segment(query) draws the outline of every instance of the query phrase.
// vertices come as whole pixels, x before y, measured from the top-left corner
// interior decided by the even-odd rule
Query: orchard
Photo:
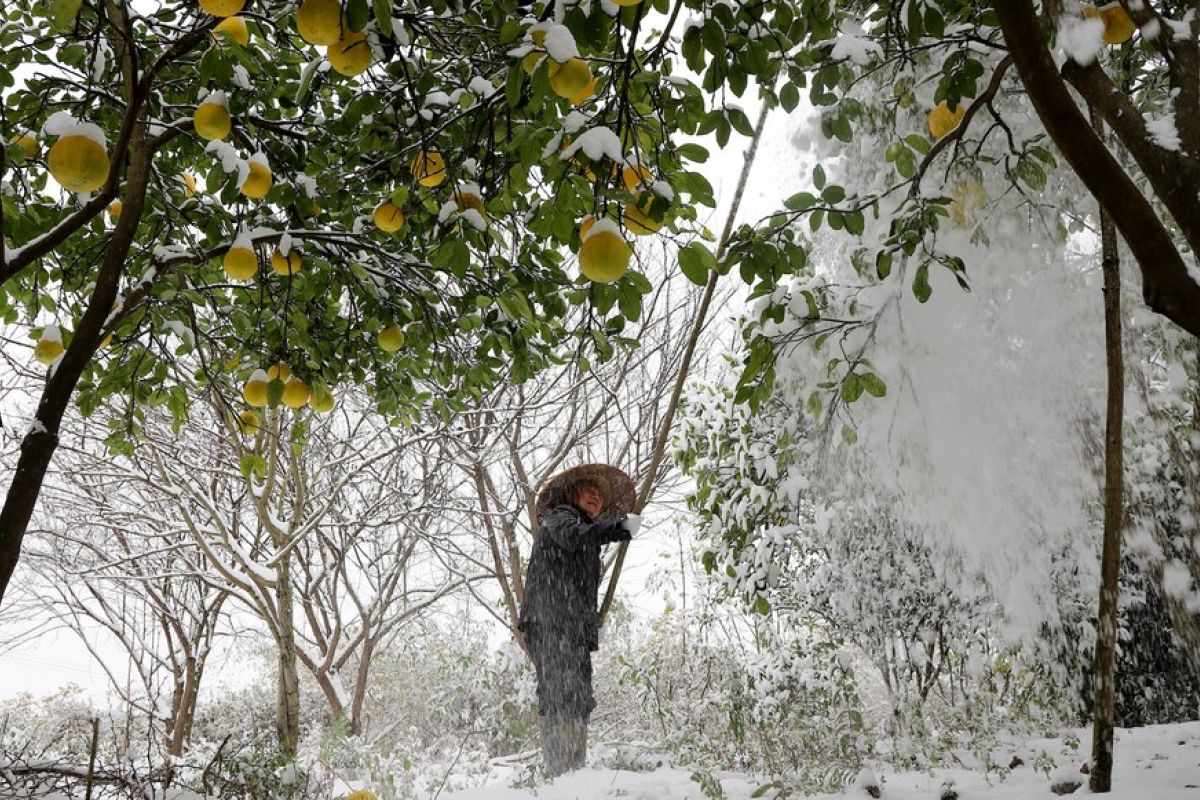
[[[661,251],[703,297],[693,331],[701,331],[716,284],[728,274],[747,302],[728,400],[754,415],[771,408],[820,441],[797,459],[824,461],[834,428],[853,447],[856,410],[895,391],[904,367],[873,364],[881,318],[905,295],[930,304],[941,277],[970,292],[974,273],[967,248],[1012,248],[1024,259],[1102,238],[1111,268],[1119,235],[1140,276],[1145,307],[1161,317],[1164,359],[1185,362],[1200,328],[1195,253],[1200,244],[1200,18],[1177,2],[1051,0],[830,2],[823,0],[496,0],[401,3],[384,0],[16,0],[0,10],[0,234],[0,313],[11,336],[5,351],[37,388],[23,412],[0,517],[0,605],[12,578],[66,419],[112,411],[105,444],[112,455],[134,455],[153,414],[167,413],[179,433],[201,402],[218,407],[247,481],[263,480],[267,437],[333,413],[349,393],[366,393],[370,412],[397,429],[449,421],[491,393],[522,385],[565,363],[587,370],[638,350],[638,327],[661,281],[647,254]],[[678,463],[699,475],[691,509],[713,524],[704,568],[730,577],[727,589],[765,617],[776,597],[739,565],[758,558],[755,525],[727,515],[765,501],[722,471],[729,444],[690,430],[679,442]],[[810,124],[805,187],[761,219],[730,221],[718,238],[704,224],[717,206],[714,151],[746,155],[747,174],[768,112]],[[713,399],[702,411],[713,432],[740,418]],[[692,338],[655,458],[662,453],[696,339]],[[780,423],[755,432],[778,455]],[[794,368],[797,351],[819,368]]]

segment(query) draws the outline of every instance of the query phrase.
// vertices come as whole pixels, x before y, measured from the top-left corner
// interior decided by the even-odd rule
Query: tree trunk
[[[1100,595],[1095,656],[1095,691],[1092,758],[1089,788],[1095,793],[1111,791],[1113,756],[1113,731],[1115,719],[1115,656],[1117,641],[1118,580],[1121,552],[1121,530],[1123,519],[1123,419],[1124,373],[1122,345],[1119,261],[1115,229],[1105,210],[1100,208],[1107,373],[1107,397],[1105,445],[1104,523]],[[1093,123],[1098,129],[1103,127],[1093,114]]]
[[[278,619],[278,671],[276,719],[278,739],[281,752],[289,760],[294,759],[297,753],[299,738],[300,699],[294,624],[294,600],[290,574],[290,554],[280,560],[276,569],[276,595]]]
[[[364,727],[363,710],[368,684],[369,671],[374,652],[375,639],[369,636],[365,636],[359,662],[352,702],[350,722],[351,726],[351,734],[357,736],[362,734]]]
[[[317,670],[312,673],[328,704],[330,711],[331,719],[336,720],[346,715],[346,709],[338,692],[334,686],[334,680],[327,671]]]
[[[190,656],[185,659],[184,681],[177,691],[178,700],[174,705],[167,751],[170,756],[182,757],[191,730],[198,694],[200,674],[200,668],[195,658]]]

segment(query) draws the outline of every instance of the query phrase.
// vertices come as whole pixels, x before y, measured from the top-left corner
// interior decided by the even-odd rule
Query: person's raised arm
[[[598,545],[628,540],[632,537],[624,525],[624,519],[613,521],[591,523],[582,521],[577,513],[568,507],[563,506],[550,510],[542,520],[540,538],[541,546],[554,546],[567,551],[572,551],[585,546]]]

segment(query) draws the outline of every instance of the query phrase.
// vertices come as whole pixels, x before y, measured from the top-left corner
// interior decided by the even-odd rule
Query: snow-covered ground
[[[809,800],[835,800],[870,797],[864,785],[877,778],[883,800],[952,800],[948,786],[959,800],[1027,800],[1031,798],[1053,798],[1052,784],[1074,779],[1082,784],[1073,795],[1088,795],[1087,778],[1078,768],[1088,759],[1090,733],[1083,731],[1075,749],[1064,739],[1029,740],[995,752],[994,761],[1008,766],[1016,755],[1023,763],[1004,775],[965,768],[940,769],[919,773],[900,773],[882,768],[860,776],[859,783],[840,794],[809,795]],[[701,800],[724,797],[730,800],[748,800],[767,781],[736,773],[715,773],[722,795],[710,785],[707,793],[693,776],[694,770],[661,767],[647,772],[607,769],[586,769],[562,777],[554,782],[530,788],[512,788],[513,769],[498,764],[491,783],[475,789],[441,795],[446,800],[586,800],[597,798],[622,798],[626,800]],[[1107,800],[1200,800],[1200,722],[1118,730],[1113,790]],[[799,797],[767,789],[759,798]]]

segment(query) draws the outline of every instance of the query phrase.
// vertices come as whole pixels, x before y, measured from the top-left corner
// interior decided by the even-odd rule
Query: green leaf
[[[714,55],[723,54],[726,42],[725,32],[723,27],[716,19],[710,19],[701,30],[701,35],[705,48]]]
[[[524,74],[519,61],[511,66],[506,77],[506,84],[505,88],[507,105],[511,108],[516,108],[519,103],[521,95],[521,88]]]
[[[55,33],[67,33],[73,29],[78,14],[82,5],[82,0],[51,0],[48,14],[50,21],[51,31]]]
[[[267,468],[267,463],[262,457],[251,454],[242,457],[240,461],[240,469],[244,477],[248,479],[254,474],[260,477],[265,476]]]
[[[805,191],[793,195],[784,201],[784,205],[787,209],[795,211],[802,211],[812,206],[816,201],[816,196],[809,192]]]
[[[822,192],[822,198],[826,203],[833,204],[839,203],[844,200],[846,195],[844,187],[835,184],[826,186]]]
[[[353,31],[360,31],[366,27],[372,13],[367,0],[346,0],[345,5],[346,24],[349,29]]]
[[[771,608],[769,601],[767,601],[765,597],[759,595],[756,599],[754,607],[755,612],[763,616],[769,615]]]
[[[679,146],[676,151],[680,159],[700,163],[707,161],[709,154],[708,150],[699,144],[690,143],[686,143]]]
[[[926,7],[924,18],[924,26],[928,35],[933,38],[942,38],[945,32],[945,22],[944,18],[937,8],[931,5]]]
[[[780,92],[780,102],[785,111],[790,113],[798,106],[800,98],[800,94],[797,86],[793,83],[789,82],[784,84]]]
[[[861,212],[846,212],[844,215],[844,222],[847,231],[854,235],[861,235],[864,231],[865,223],[864,218]]]
[[[858,376],[865,391],[873,397],[880,398],[886,396],[886,385],[875,373],[863,373]]]
[[[813,183],[815,188],[819,191],[824,188],[826,180],[825,172],[821,164],[817,164],[814,168],[813,173]]]
[[[927,137],[915,134],[911,134],[905,137],[905,142],[909,144],[914,149],[923,154],[927,154],[932,148],[932,143]]]
[[[688,278],[694,283],[701,286],[706,285],[709,272],[716,268],[716,259],[709,249],[701,243],[694,242],[679,250],[678,256],[681,269]]]
[[[390,0],[372,0],[373,11],[376,23],[377,32],[381,37],[390,38],[393,36],[393,27],[391,13],[391,4]]]
[[[861,380],[861,376],[856,373],[850,373],[844,380],[842,384],[841,395],[844,402],[850,404],[858,400],[862,394],[864,386]]]
[[[928,278],[928,263],[920,265],[916,273],[912,286],[913,293],[920,303],[924,303],[930,298],[932,291]]]
[[[502,44],[507,44],[513,42],[521,35],[522,29],[521,24],[514,19],[507,19],[500,29],[499,39]],[[376,2],[381,2],[381,0],[376,0]]]
[[[752,137],[754,133],[754,129],[747,116],[741,109],[731,108],[726,111],[727,117],[734,129],[741,134],[748,137]]]
[[[511,319],[518,320],[533,320],[533,313],[525,295],[515,292],[507,292],[499,296],[497,300],[500,306]]]
[[[876,257],[876,270],[880,280],[886,279],[891,271],[893,261],[893,257],[891,253],[887,251],[880,251]]]

